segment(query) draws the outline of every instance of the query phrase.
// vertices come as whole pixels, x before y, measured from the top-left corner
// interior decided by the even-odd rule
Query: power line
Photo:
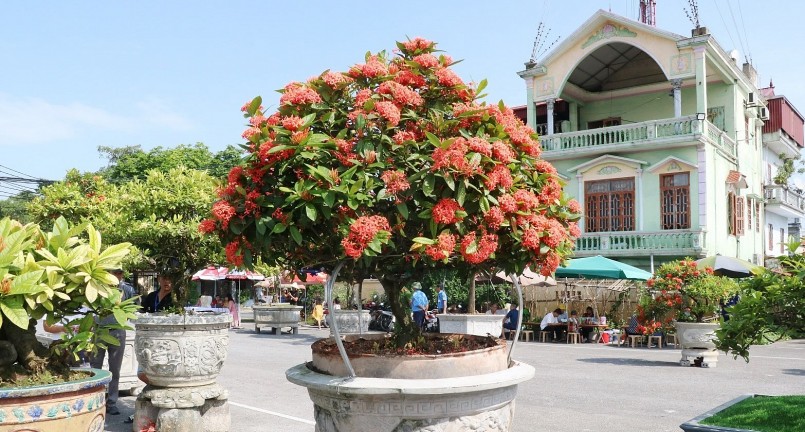
[[[741,1],[739,0],[738,3],[739,12],[743,28],[745,39],[746,37],[747,51],[750,65],[752,62],[751,48],[749,44],[748,36],[745,25],[745,21],[743,16],[742,11]]]
[[[732,43],[733,47],[736,47],[736,45],[733,38],[728,26],[721,11],[719,6],[718,5],[718,0],[716,0],[712,3],[714,3],[721,19],[724,25],[728,35]]]
[[[727,2],[728,9],[732,19],[734,26],[736,30],[736,34],[739,40],[741,47],[741,48],[745,54],[745,61],[748,54],[748,49],[745,47],[744,42],[745,36],[743,40],[741,37],[741,33],[738,27],[737,22],[734,16],[733,10],[732,10],[730,2]]]
[[[7,167],[3,165],[0,165],[0,167],[4,168],[13,172],[20,175],[33,179],[37,179],[36,177],[20,172],[11,168]]]

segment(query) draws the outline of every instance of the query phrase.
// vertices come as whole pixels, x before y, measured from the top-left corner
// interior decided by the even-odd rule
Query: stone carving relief
[[[601,168],[597,173],[600,175],[609,175],[618,173],[622,171],[621,169],[617,167],[612,165],[608,165]]]
[[[620,27],[607,22],[600,30],[593,34],[582,44],[582,48],[585,48],[598,41],[608,39],[614,37],[636,37],[638,34],[630,30],[626,26]]]

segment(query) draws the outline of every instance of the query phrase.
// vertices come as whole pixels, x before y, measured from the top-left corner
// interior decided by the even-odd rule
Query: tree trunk
[[[420,334],[420,326],[414,325],[409,309],[402,303],[402,290],[404,286],[404,282],[396,278],[392,279],[381,275],[378,279],[386,294],[388,303],[395,318],[395,328],[394,332],[395,342],[398,347],[401,347],[413,340]]]
[[[476,313],[476,306],[475,308],[476,300],[476,272],[472,271],[470,274],[469,286],[468,295],[468,313],[472,314]]]
[[[25,369],[35,373],[41,373],[46,369],[48,362],[49,350],[36,339],[35,332],[35,320],[30,321],[29,329],[21,329],[4,318],[5,324],[0,331],[0,339],[6,340],[12,343],[17,353],[17,360]]]

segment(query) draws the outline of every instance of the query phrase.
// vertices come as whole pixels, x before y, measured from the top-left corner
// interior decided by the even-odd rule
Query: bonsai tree
[[[802,281],[805,276],[805,255],[797,251],[801,245],[799,241],[794,241],[788,244],[789,255],[780,257],[780,270],[765,269],[742,282],[740,288],[740,301],[726,310],[727,318],[717,332],[718,340],[717,344],[718,348],[735,356],[740,356],[749,361],[749,349],[751,345],[772,342],[788,337],[801,337],[805,332],[805,285]]]
[[[73,224],[90,222],[112,242],[129,242],[135,247],[127,258],[126,267],[130,269],[153,270],[174,280],[175,305],[184,306],[189,293],[190,273],[211,263],[222,261],[221,245],[217,238],[198,233],[198,225],[215,199],[215,179],[205,172],[179,166],[162,171],[154,169],[141,173],[144,179],[135,179],[119,184],[110,183],[101,176],[70,171],[64,180],[43,188],[41,197],[33,201],[28,208],[43,226],[62,215]]]
[[[699,269],[695,261],[687,258],[666,263],[660,266],[655,273],[655,276],[647,281],[647,288],[642,297],[638,312],[638,317],[644,327],[656,329],[670,326],[672,321],[703,322],[717,318],[724,300],[729,300],[737,291],[737,284],[733,279],[714,275],[712,268]]]
[[[578,204],[563,194],[561,181],[552,165],[541,159],[537,136],[502,103],[489,105],[479,102],[485,81],[475,86],[464,82],[451,68],[455,62],[447,55],[438,53],[434,42],[417,38],[398,44],[394,56],[384,52],[366,54],[364,63],[356,64],[345,72],[327,71],[306,81],[289,83],[282,90],[276,112],[265,112],[260,96],[241,107],[249,124],[243,135],[249,151],[245,167],[234,167],[213,206],[211,217],[200,224],[200,231],[219,235],[225,245],[227,259],[236,266],[251,265],[256,256],[287,269],[322,268],[329,270],[346,260],[349,275],[375,275],[384,288],[398,324],[398,343],[404,343],[417,333],[402,298],[404,287],[436,268],[454,268],[467,275],[480,270],[500,269],[520,274],[527,265],[549,276],[571,252],[577,235]]]
[[[56,219],[50,232],[43,232],[37,224],[23,225],[6,217],[0,221],[0,326],[0,379],[4,384],[11,383],[20,375],[40,374],[64,374],[72,360],[78,359],[77,354],[82,351],[92,353],[98,348],[119,342],[108,333],[112,328],[125,328],[128,319],[133,318],[138,306],[131,299],[122,302],[117,279],[109,273],[110,269],[117,268],[131,247],[127,242],[103,248],[100,234],[89,224],[71,225],[63,218]],[[34,328],[36,320],[44,319],[47,324],[62,323],[66,331],[60,343],[51,344],[50,350],[37,341]],[[116,324],[105,326],[95,325],[95,317],[103,318],[110,315],[115,316]]]

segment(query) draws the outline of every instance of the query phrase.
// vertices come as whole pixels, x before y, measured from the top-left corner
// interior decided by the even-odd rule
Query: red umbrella
[[[222,280],[226,278],[228,272],[228,268],[224,267],[218,267],[210,266],[206,268],[197,272],[192,276],[192,280],[208,280],[213,281]]]
[[[240,300],[239,299],[241,290],[240,283],[241,280],[247,280],[260,281],[266,278],[261,274],[247,270],[233,269],[226,274],[226,279],[231,280],[238,280],[236,300],[236,304],[239,304]]]
[[[228,272],[228,268],[224,267],[218,267],[210,266],[205,269],[199,271],[194,274],[191,279],[194,280],[202,280],[215,281],[213,297],[217,295],[217,281],[225,279]]]

